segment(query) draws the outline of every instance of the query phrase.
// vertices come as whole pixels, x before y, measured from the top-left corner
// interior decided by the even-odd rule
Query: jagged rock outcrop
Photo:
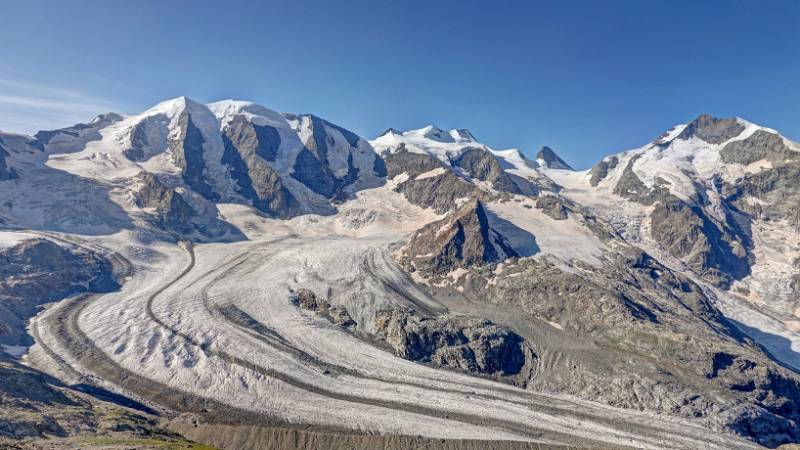
[[[409,309],[395,308],[378,312],[374,321],[378,336],[399,356],[406,359],[427,363],[437,367],[445,367],[462,370],[474,374],[487,375],[511,381],[518,385],[525,386],[533,377],[536,365],[536,356],[525,343],[523,338],[512,331],[486,320],[461,318],[422,318]]]
[[[383,172],[382,164],[376,161],[378,157],[367,142],[350,131],[310,114],[304,115],[284,114],[287,120],[301,137],[305,136],[303,143],[305,147],[298,154],[293,167],[292,176],[316,193],[330,199],[342,199],[347,190],[357,186],[362,174],[368,186],[378,181]]]
[[[404,173],[408,175],[409,179],[413,179],[422,174],[428,172],[445,167],[443,163],[437,159],[429,155],[409,152],[404,144],[400,144],[399,148],[393,152],[386,152],[383,156],[388,179],[392,179]]]
[[[324,299],[320,298],[311,290],[304,288],[299,288],[291,300],[295,305],[302,309],[315,312],[326,318],[336,325],[345,328],[354,327],[356,324],[345,307],[332,305]]]
[[[98,387],[85,394],[86,386],[68,387],[50,376],[0,355],[0,437],[0,447],[4,449],[37,449],[48,448],[71,449],[96,449],[113,447],[138,448],[192,448],[192,444],[173,432],[162,429],[158,417],[147,412],[134,410],[111,403],[98,400],[91,395],[107,399],[115,395]],[[130,405],[147,408],[132,401]]]
[[[514,182],[510,174],[503,169],[495,156],[483,148],[473,147],[465,150],[456,158],[451,161],[453,165],[460,168],[466,172],[469,177],[482,181],[491,183],[492,187],[499,191],[515,194],[521,194],[522,192],[518,185]]]
[[[780,135],[763,130],[757,130],[750,136],[744,140],[734,141],[725,145],[720,152],[721,157],[724,163],[734,163],[746,165],[759,161],[765,160],[775,165],[779,165],[788,161],[800,159],[800,152],[793,150],[787,146],[784,140]]]
[[[602,267],[591,271],[568,271],[544,260],[528,259],[505,265],[501,274],[491,274],[491,281],[473,271],[460,286],[469,298],[479,299],[489,319],[501,316],[509,320],[508,326],[522,330],[536,318],[551,324],[557,337],[531,330],[520,333],[540,358],[540,368],[531,388],[568,393],[628,408],[653,410],[690,417],[705,418],[712,428],[729,430],[772,447],[798,438],[800,413],[800,377],[770,360],[764,352],[725,319],[700,287],[684,276],[671,271],[639,249],[628,247]],[[510,306],[520,314],[512,319],[485,305],[487,301],[493,305]]]
[[[17,178],[17,174],[14,168],[11,167],[10,168],[5,159],[11,155],[0,145],[0,181],[6,181]]]
[[[156,114],[144,118],[140,121],[131,127],[128,138],[131,144],[123,149],[123,155],[131,161],[140,162],[145,161],[158,154],[164,148],[159,148],[160,144],[167,141],[169,131],[167,127],[169,119],[165,114]]]
[[[396,191],[402,193],[409,202],[424,208],[431,208],[440,214],[454,210],[459,202],[471,198],[479,198],[488,199],[490,195],[452,172],[444,163],[429,155],[409,152],[402,143],[396,152],[387,152],[383,155],[388,179],[393,179],[403,174],[407,175],[407,179],[402,179],[395,188]]]
[[[739,209],[748,213],[757,219],[768,220],[786,219],[796,227],[800,227],[800,187],[797,182],[800,177],[800,164],[792,163],[745,176],[734,185],[726,185],[725,190],[726,198]],[[748,201],[752,198],[757,199],[757,202]]]
[[[614,188],[613,193],[629,200],[637,202],[648,206],[653,204],[670,196],[669,190],[665,181],[658,177],[652,187],[648,187],[637,175],[634,170],[634,166],[641,155],[637,155],[630,158],[617,183]]]
[[[64,298],[70,295],[85,291],[106,292],[117,288],[118,284],[114,278],[110,262],[98,255],[78,248],[67,248],[47,239],[38,238],[23,241],[10,247],[0,249],[0,320],[7,332],[0,335],[0,343],[11,345],[32,344],[31,338],[24,333],[25,321],[37,313],[39,305]]]
[[[194,211],[181,195],[161,182],[155,175],[147,172],[142,172],[136,177],[141,181],[141,186],[136,194],[136,204],[141,208],[151,208],[155,210],[158,224],[168,229],[183,232],[188,232],[192,230],[192,219],[195,215]]]
[[[604,179],[608,176],[609,171],[613,170],[619,163],[619,158],[615,156],[611,156],[601,160],[600,162],[593,166],[590,172],[590,185],[595,187]]]
[[[182,177],[185,183],[193,190],[209,200],[218,200],[219,196],[208,182],[206,171],[206,162],[204,156],[204,148],[205,140],[201,132],[194,123],[188,108],[181,112],[176,125],[179,131],[176,136],[169,136],[169,146],[173,155],[175,163],[182,171]]]
[[[536,155],[536,159],[542,162],[544,166],[552,169],[571,170],[575,170],[556,154],[554,150],[547,146],[543,146]]]
[[[0,131],[0,181],[7,181],[19,178],[20,174],[17,169],[21,162],[28,160],[39,158],[44,152],[44,148],[41,142],[34,138],[19,134],[7,133]]]
[[[119,121],[123,120],[123,117],[113,112],[101,114],[88,123],[80,123],[70,127],[53,130],[39,131],[34,136],[37,141],[44,147],[51,147],[55,150],[59,150],[60,144],[66,144],[74,148],[77,142],[80,146],[92,141],[99,140],[101,137],[99,130]]]
[[[414,234],[406,247],[408,256],[414,267],[432,273],[442,274],[457,268],[485,265],[518,255],[502,235],[490,228],[484,207],[479,200],[471,200],[446,218],[429,224]]]
[[[402,182],[394,189],[398,192],[402,193],[410,203],[425,208],[431,208],[438,213],[442,214],[455,209],[460,202],[471,199],[489,199],[491,195],[459,177],[450,171],[445,171],[440,174],[422,179],[413,179]]]
[[[536,208],[541,210],[550,217],[556,220],[564,220],[568,218],[568,208],[565,204],[564,200],[556,196],[550,195],[542,195],[536,198]]]
[[[729,227],[729,223],[719,223],[710,218],[699,206],[692,206],[677,198],[670,198],[658,203],[651,215],[651,235],[660,245],[672,255],[685,261],[693,270],[719,285],[726,286],[733,280],[742,279],[750,273],[746,236]]]
[[[270,162],[274,162],[278,154],[281,143],[280,133],[274,127],[254,124],[241,115],[237,115],[223,130],[223,142],[225,149],[222,162],[230,167],[232,177],[239,187],[238,191],[241,195],[250,200],[255,208],[268,215],[278,217],[290,217],[298,213],[298,202],[284,185],[278,172],[270,166]]]
[[[675,139],[687,140],[693,137],[698,138],[710,144],[720,144],[741,134],[745,128],[736,118],[726,118],[722,119],[713,117],[707,114],[703,114],[698,117],[688,124],[685,128]]]

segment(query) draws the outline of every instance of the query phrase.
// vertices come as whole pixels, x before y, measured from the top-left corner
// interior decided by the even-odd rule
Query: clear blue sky
[[[361,1],[290,2],[286,1],[22,1],[0,0],[0,128],[25,132],[69,124],[108,109],[134,114],[161,100],[184,95],[203,102],[231,98],[251,100],[280,111],[315,113],[369,138],[386,128],[418,128],[433,122],[443,128],[470,128],[480,140],[496,148],[518,147],[531,154],[541,145],[549,145],[577,167],[588,167],[607,153],[642,145],[675,124],[687,121],[704,111],[719,116],[739,115],[800,140],[800,1],[638,1],[471,2]]]

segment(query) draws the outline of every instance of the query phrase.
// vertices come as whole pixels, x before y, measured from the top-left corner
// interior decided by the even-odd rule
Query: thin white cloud
[[[105,100],[90,96],[81,92],[63,87],[31,82],[0,76],[0,130],[32,134],[39,130],[59,128],[90,120],[95,115],[117,109],[113,103]]]

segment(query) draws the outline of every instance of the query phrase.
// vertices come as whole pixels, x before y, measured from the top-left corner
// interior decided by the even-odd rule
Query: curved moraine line
[[[432,419],[505,431],[521,439],[582,445],[604,445],[626,443],[633,446],[658,447],[677,445],[684,447],[731,447],[706,430],[689,424],[664,422],[651,416],[615,417],[605,413],[613,408],[601,406],[586,408],[588,403],[555,398],[480,379],[464,383],[466,377],[453,374],[453,380],[429,379],[419,373],[413,375],[421,382],[393,379],[394,374],[373,374],[314,355],[291,342],[291,338],[258,322],[268,332],[257,332],[222,312],[221,308],[237,305],[229,302],[217,303],[209,299],[209,291],[217,283],[234,273],[248,274],[258,268],[257,264],[274,255],[270,248],[288,238],[255,243],[199,276],[202,305],[207,316],[230,332],[251,337],[246,344],[259,346],[318,373],[330,370],[330,376],[346,383],[378,384],[390,389],[397,384],[418,396],[426,392],[462,397],[468,393],[478,407],[487,408],[487,403],[510,412],[509,420],[417,405],[411,397],[401,401],[337,392],[302,380],[286,373],[231,354],[214,344],[209,345],[168,323],[153,310],[154,303],[178,298],[164,293],[196,269],[195,251],[190,245],[186,247],[189,258],[187,266],[175,277],[144,298],[144,308],[152,321],[211,358],[215,358],[259,375],[277,380],[304,391],[339,401],[386,409],[389,415],[390,411],[426,416]],[[198,413],[207,422],[296,426],[270,414],[236,407],[147,378],[122,366],[94,344],[79,325],[79,318],[95,296],[83,296],[62,302],[39,318],[58,339],[69,354],[62,357],[51,349],[47,353],[50,358],[68,364],[65,359],[72,359],[98,377],[140,397],[174,410]],[[570,426],[589,427],[600,439],[583,438],[553,429],[553,422],[536,425],[514,421],[524,419],[526,415],[561,417],[566,421],[580,421]],[[394,281],[378,275],[369,260],[360,263],[383,287]],[[351,429],[321,425],[318,429],[352,433]],[[412,295],[394,286],[396,295]],[[518,417],[520,407],[530,412]],[[575,429],[575,433],[587,434],[586,430]],[[267,247],[267,254],[257,251]],[[731,440],[740,446],[741,441]]]

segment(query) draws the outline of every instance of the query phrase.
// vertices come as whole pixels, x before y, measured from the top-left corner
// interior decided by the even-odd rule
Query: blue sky
[[[642,145],[675,124],[685,122],[704,111],[719,116],[739,116],[776,129],[797,141],[800,137],[800,1],[614,1],[505,2],[327,1],[314,2],[108,1],[50,2],[27,0],[3,2],[0,40],[0,129],[26,132],[84,121],[105,110],[135,114],[164,99],[185,95],[202,102],[231,98],[251,100],[280,111],[312,112],[370,138],[386,128],[418,128],[432,122],[443,128],[469,128],[484,143],[497,148],[517,147],[531,154],[542,145],[549,145],[577,167],[588,167],[605,154]]]

